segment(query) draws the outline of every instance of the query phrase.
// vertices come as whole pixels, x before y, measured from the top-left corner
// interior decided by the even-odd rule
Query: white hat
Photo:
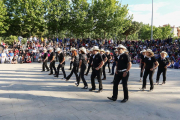
[[[115,49],[114,52],[117,52],[119,50]]]
[[[167,56],[168,55],[167,52],[163,51],[159,54],[165,54]]]
[[[86,48],[85,47],[81,47],[79,50],[83,51],[86,55]]]
[[[70,51],[73,51],[78,50],[76,48],[72,47]]]
[[[148,52],[152,53],[154,52],[150,49],[147,49],[146,52]]]
[[[60,47],[59,49],[58,47],[55,52],[57,52],[61,51]]]
[[[92,53],[93,49],[93,48],[91,48],[90,50]]]
[[[44,51],[46,51],[45,47],[43,50]]]
[[[117,48],[119,48],[128,49],[124,46],[125,45],[119,44]]]
[[[110,51],[108,50],[105,51],[108,53],[110,53]]]
[[[52,46],[51,48],[50,46],[48,50],[53,50]]]
[[[143,53],[147,51],[144,49],[139,53]]]
[[[100,52],[105,52],[104,49],[100,49]]]
[[[99,47],[98,46],[94,46],[93,48],[93,52],[95,50],[99,50]]]

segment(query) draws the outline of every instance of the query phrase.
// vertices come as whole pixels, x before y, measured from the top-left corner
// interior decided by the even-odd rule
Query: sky
[[[172,26],[179,27],[180,25],[180,0],[154,0],[154,16],[153,25],[157,26],[162,26],[166,24],[170,24]],[[129,12],[129,14],[133,14],[134,21],[142,22],[146,24],[151,24],[152,10],[152,0],[119,0],[123,5],[128,4]]]
[[[179,27],[180,25],[180,0],[154,0],[154,14],[153,25],[159,27],[157,26],[162,26],[166,24],[170,24],[172,26]],[[127,5],[128,3],[129,14],[133,14],[134,19],[133,20],[135,21],[142,22],[146,24],[151,24],[152,8],[152,0],[117,0],[120,1],[123,5]],[[89,3],[92,0],[88,0]]]

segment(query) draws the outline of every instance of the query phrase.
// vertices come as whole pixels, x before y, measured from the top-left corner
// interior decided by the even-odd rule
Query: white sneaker
[[[79,83],[75,82],[75,85],[78,86],[78,84]]]

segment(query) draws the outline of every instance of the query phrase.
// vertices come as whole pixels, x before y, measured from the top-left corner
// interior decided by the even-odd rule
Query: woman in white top
[[[3,49],[3,51],[1,55],[2,56],[1,61],[2,65],[4,63],[7,57],[7,55]]]

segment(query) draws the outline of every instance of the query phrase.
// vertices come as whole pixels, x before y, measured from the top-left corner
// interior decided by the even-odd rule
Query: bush
[[[18,40],[16,36],[11,36],[13,35],[10,36],[5,38],[4,42],[9,45],[13,45],[14,40]]]
[[[26,44],[27,40],[27,38],[24,38],[21,40],[21,44]]]

